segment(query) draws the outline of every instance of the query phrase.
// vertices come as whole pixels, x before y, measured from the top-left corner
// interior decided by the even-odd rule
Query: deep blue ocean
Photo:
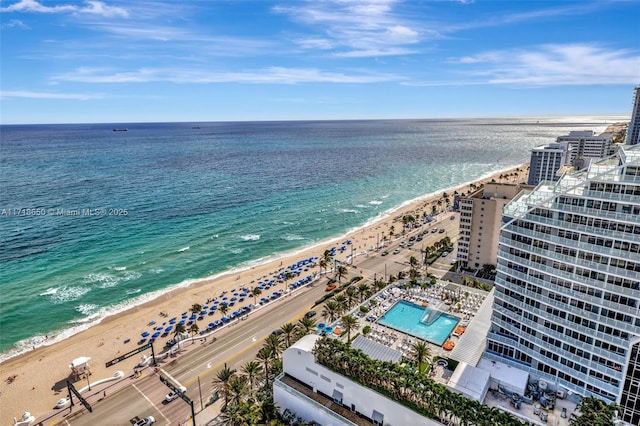
[[[167,289],[267,259],[336,237],[381,217],[406,202],[528,161],[530,148],[551,142],[572,130],[605,130],[605,119],[553,120],[411,120],[264,122],[40,125],[0,126],[0,271],[0,361],[43,342],[48,344],[84,329],[103,317],[157,296]],[[117,132],[112,128],[128,128]]]

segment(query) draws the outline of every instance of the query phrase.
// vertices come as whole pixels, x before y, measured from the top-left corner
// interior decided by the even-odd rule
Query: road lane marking
[[[162,412],[134,383],[132,383],[132,387],[136,389],[148,402],[167,422],[167,424],[171,424],[169,420]]]

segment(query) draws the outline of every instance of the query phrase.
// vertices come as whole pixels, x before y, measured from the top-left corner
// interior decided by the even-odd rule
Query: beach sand
[[[0,364],[0,425],[9,425],[25,411],[29,411],[37,418],[51,412],[56,402],[67,394],[64,382],[70,375],[69,363],[79,356],[87,356],[91,358],[92,381],[112,376],[116,370],[122,370],[128,376],[141,357],[134,356],[107,369],[105,363],[136,348],[142,331],[152,329],[148,324],[154,320],[158,326],[170,318],[180,316],[195,303],[205,305],[207,300],[234,289],[257,286],[262,277],[271,278],[278,270],[300,260],[322,255],[325,250],[347,239],[352,239],[354,248],[359,251],[366,250],[375,243],[377,236],[382,233],[389,237],[389,229],[393,225],[396,235],[402,231],[402,216],[410,214],[420,218],[424,212],[431,213],[433,206],[441,210],[446,206],[441,197],[445,191],[451,198],[455,190],[461,194],[469,194],[471,186],[466,185],[447,189],[433,196],[420,199],[400,208],[389,215],[364,228],[314,247],[254,267],[239,273],[230,273],[214,279],[203,279],[187,287],[171,291],[154,300],[105,319],[99,324],[66,339],[48,346],[35,347],[32,351],[10,359]],[[526,182],[528,165],[521,165],[507,171],[503,171],[473,183],[477,185],[494,180],[498,182]],[[221,314],[212,315],[197,323],[202,329],[211,321],[221,318]],[[174,333],[163,339],[158,339],[154,346],[157,352]],[[320,268],[316,267],[302,275],[320,272]],[[248,297],[243,304],[254,303],[253,298]],[[83,381],[78,383],[78,388],[86,385]],[[258,297],[270,294],[273,288]],[[282,289],[285,285],[279,284],[275,289]],[[236,305],[230,311],[237,309],[240,305]]]

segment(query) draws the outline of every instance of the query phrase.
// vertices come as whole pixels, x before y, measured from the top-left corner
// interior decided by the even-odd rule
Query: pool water
[[[447,339],[460,320],[460,318],[444,313],[443,313],[433,322],[429,325],[422,322],[428,309],[406,301],[399,301],[384,315],[377,322],[388,327],[441,346]]]

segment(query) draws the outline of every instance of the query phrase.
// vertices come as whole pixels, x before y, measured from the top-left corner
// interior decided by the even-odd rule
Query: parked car
[[[400,249],[396,248],[393,252],[394,254],[398,254],[400,253]]]
[[[440,228],[438,232],[440,233],[444,233],[445,231],[445,229],[444,228]]]
[[[389,252],[385,250],[385,252],[384,250],[381,254],[381,256],[385,256],[389,254]]]
[[[332,284],[327,285],[325,290],[328,292],[333,290],[338,286],[334,283],[330,283]]]
[[[312,311],[308,311],[305,315],[306,318],[311,318],[315,316],[316,315],[316,311],[310,310]]]

